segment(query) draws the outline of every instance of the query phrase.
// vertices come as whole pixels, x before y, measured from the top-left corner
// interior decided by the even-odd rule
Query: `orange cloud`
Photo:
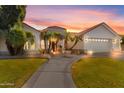
[[[112,11],[104,12],[106,11],[90,10],[79,10],[66,9],[58,13],[42,13],[41,17],[40,15],[31,14],[33,15],[29,16],[31,15],[27,15],[27,16],[24,22],[25,22],[33,26],[33,25],[37,25],[37,27],[43,26],[45,27],[52,26],[56,25],[54,26],[61,26],[71,31],[73,30],[74,31],[78,31],[76,32],[82,31],[87,28],[91,27],[102,22],[107,22],[108,24],[109,25],[116,31],[120,34],[124,34],[124,24],[123,26],[124,20],[123,21],[121,17],[120,19],[120,16],[116,14],[111,12]],[[42,30],[41,28],[40,30]]]

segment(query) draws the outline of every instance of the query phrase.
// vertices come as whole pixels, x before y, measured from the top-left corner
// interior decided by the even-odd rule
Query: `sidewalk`
[[[79,60],[81,56],[73,55],[70,57],[66,57],[60,56],[51,58],[43,67],[39,68],[39,70],[24,84],[23,88],[74,88],[75,86],[72,79],[71,72],[71,66],[72,62]]]

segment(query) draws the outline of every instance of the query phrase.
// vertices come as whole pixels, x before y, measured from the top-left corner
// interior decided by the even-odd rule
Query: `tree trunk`
[[[46,38],[44,36],[44,43],[45,53],[47,50],[47,43],[46,45],[47,41],[46,43]]]
[[[57,46],[59,41],[58,39],[55,43],[56,50],[56,52],[58,47]]]
[[[77,39],[76,39],[74,44],[73,44],[71,48],[69,48],[69,50],[73,49],[76,44],[77,44],[79,40]]]
[[[68,48],[68,43],[66,39],[65,40],[65,46],[64,46],[67,51]]]
[[[58,42],[56,42],[55,45],[55,51],[57,51],[57,46]]]
[[[22,55],[24,52],[24,48],[23,50],[24,45],[23,45],[19,47],[13,47],[8,40],[6,40],[6,44],[9,52],[10,54],[10,55],[14,56],[15,55]]]
[[[16,55],[20,55],[24,54],[24,45],[22,45],[16,49]]]
[[[16,55],[15,50],[12,46],[8,40],[6,40],[6,44],[9,52],[11,56],[12,54],[12,56]]]
[[[51,41],[49,41],[49,44],[48,53],[50,53],[51,47]]]

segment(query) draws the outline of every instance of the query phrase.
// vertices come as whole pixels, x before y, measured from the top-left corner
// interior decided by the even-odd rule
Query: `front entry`
[[[57,49],[57,46],[55,42],[52,42],[52,50],[54,53]]]

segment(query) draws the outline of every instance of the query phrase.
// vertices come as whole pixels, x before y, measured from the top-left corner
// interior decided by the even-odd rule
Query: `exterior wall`
[[[87,38],[89,37],[96,38],[101,38],[114,39],[112,38],[117,37],[105,27],[101,25],[101,26],[98,27],[87,33],[86,33],[84,37],[88,37]]]
[[[112,42],[113,46],[114,47],[112,47],[114,51],[121,51],[122,50],[120,41],[122,40],[116,38],[115,41]]]
[[[36,30],[31,28],[31,27],[24,25],[24,31],[29,32],[31,32],[34,36],[34,43],[35,44],[31,45],[30,49],[27,50],[31,51],[34,50],[35,51],[39,50],[41,45],[40,36],[40,32],[36,31]]]
[[[45,44],[44,40],[41,40],[41,49],[45,49]],[[49,47],[49,43],[47,39],[46,41],[46,49],[50,48]]]
[[[84,49],[87,50],[91,50],[95,52],[108,52],[112,51],[121,50],[120,43],[120,37],[119,36],[114,34],[106,28],[105,27],[101,25],[101,26],[98,27],[89,32],[84,35],[84,42],[85,40],[84,45]],[[87,41],[86,40],[86,39],[90,39],[91,38],[95,38],[101,40],[99,39],[103,40],[107,40],[105,42],[103,41],[95,41],[97,42],[93,41],[95,42]],[[113,41],[117,40],[116,41],[116,42]]]
[[[9,54],[8,51],[7,47],[5,42],[6,42],[4,37],[1,36],[0,39],[0,55],[7,54]]]
[[[77,49],[82,50],[84,49],[84,42],[83,41],[79,41],[74,47],[73,49],[77,50],[75,49],[79,50]],[[67,47],[70,48],[73,46],[74,42],[69,41]]]
[[[30,32],[34,35],[35,39],[34,44],[30,46],[30,48],[29,50],[28,47],[28,45],[25,45],[25,49],[28,49],[28,50],[29,51],[38,51],[39,50],[41,45],[39,44],[41,44],[40,39],[40,32],[39,32],[32,28],[26,25],[23,25],[24,31]],[[0,55],[5,54],[9,54],[7,47],[5,43],[5,38],[1,36],[0,37]]]
[[[98,27],[89,32],[87,32],[87,33],[83,35],[82,40],[84,41],[79,41],[73,49],[76,50],[83,50],[97,52],[105,52],[116,51],[120,51],[121,49],[120,41],[120,37],[118,35],[114,34],[110,31],[109,30],[111,29],[108,29],[102,25]],[[72,46],[74,42],[69,42],[68,44],[68,48],[70,48]]]
[[[45,49],[45,47],[44,40],[41,40],[41,49]]]
[[[64,49],[65,44],[65,40],[64,39],[60,41],[59,41],[57,46],[58,46],[59,49],[61,45],[62,48],[62,52],[64,52],[65,47]]]

